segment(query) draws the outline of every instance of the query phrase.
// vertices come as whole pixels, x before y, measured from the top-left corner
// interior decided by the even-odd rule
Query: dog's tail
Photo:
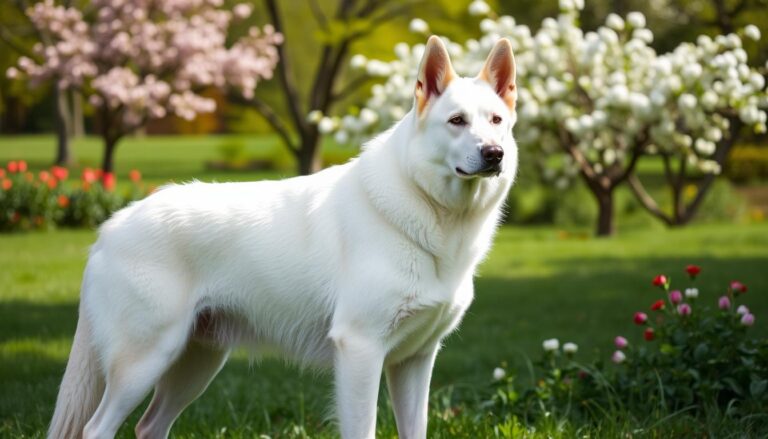
[[[104,381],[92,345],[92,339],[90,327],[85,315],[81,311],[69,358],[59,391],[54,412],[48,432],[47,439],[66,439],[81,438],[84,427],[95,411],[104,391]]]

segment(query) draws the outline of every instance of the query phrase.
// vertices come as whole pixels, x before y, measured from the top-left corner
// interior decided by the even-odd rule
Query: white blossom
[[[751,25],[747,25],[744,29],[744,32],[745,36],[755,41],[759,41],[761,37],[761,33],[759,28],[753,24],[749,24]]]
[[[495,381],[499,381],[505,378],[506,374],[506,372],[503,368],[499,367],[496,367],[493,371],[493,378]]]
[[[410,31],[416,33],[425,34],[429,32],[429,27],[426,21],[420,18],[415,18],[410,21],[409,28]]]
[[[544,350],[549,352],[552,351],[556,351],[560,348],[559,340],[555,338],[545,340],[544,341],[542,345]]]
[[[485,1],[481,0],[473,0],[468,7],[468,11],[470,15],[477,16],[485,16],[489,14],[491,10],[489,6]]]
[[[575,354],[578,350],[578,345],[575,345],[577,344],[570,342],[568,342],[563,345],[563,349],[564,353],[571,354]]]
[[[699,294],[699,290],[696,288],[686,288],[684,292],[686,298],[693,299],[698,298]]]

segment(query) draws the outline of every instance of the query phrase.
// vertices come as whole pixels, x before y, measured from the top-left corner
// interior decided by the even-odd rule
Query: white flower
[[[687,110],[691,110],[695,108],[697,103],[696,97],[690,94],[686,93],[680,96],[678,100],[678,104],[682,109]]]
[[[563,351],[568,354],[575,354],[578,350],[578,345],[575,345],[577,344],[570,342],[568,342],[563,345]]]
[[[559,345],[559,340],[555,338],[551,338],[553,339],[548,339],[544,341],[542,345],[544,350],[547,351],[555,351],[559,349],[560,343]]]
[[[318,129],[321,133],[326,134],[331,132],[335,129],[336,125],[334,121],[330,118],[326,117],[324,117],[319,121],[318,125]]]
[[[429,32],[429,27],[426,21],[419,18],[415,18],[411,20],[409,26],[409,30],[414,33],[418,33],[423,34]]]
[[[618,350],[613,353],[611,359],[614,363],[619,364],[625,361],[626,360],[626,356],[622,351]]]
[[[468,7],[469,14],[473,16],[485,16],[489,14],[491,10],[489,6],[485,1],[479,0],[474,0]]]
[[[606,25],[611,28],[617,31],[620,31],[624,29],[624,20],[617,14],[612,13],[608,15],[606,21]]]
[[[699,290],[696,288],[687,288],[684,293],[686,298],[696,299],[699,295]]]
[[[736,310],[737,314],[742,315],[748,314],[750,312],[748,308],[744,305],[740,305]]]
[[[364,124],[369,126],[370,125],[374,124],[378,119],[378,115],[373,111],[367,108],[364,108],[360,113],[360,119]]]
[[[233,9],[233,13],[236,18],[240,19],[244,19],[250,16],[252,12],[252,6],[245,3],[241,3],[236,5]]]
[[[701,103],[706,109],[711,110],[716,106],[718,102],[718,98],[717,94],[712,91],[708,90],[708,91],[704,92],[701,98]]]
[[[307,121],[311,123],[317,123],[322,119],[323,115],[321,111],[319,110],[314,110],[310,112],[309,112],[307,116]]]
[[[634,28],[644,28],[646,24],[646,20],[644,15],[640,12],[630,12],[627,16],[627,23]]]
[[[14,67],[11,67],[7,69],[6,73],[6,77],[9,79],[14,79],[19,77],[19,73],[20,73],[18,69]]]
[[[338,131],[334,136],[335,141],[340,144],[346,144],[349,140],[349,136],[346,131]]]
[[[715,143],[706,140],[702,138],[697,138],[694,144],[695,150],[700,154],[704,156],[708,156],[712,155],[715,151],[716,147]]]
[[[363,55],[359,54],[355,54],[357,55],[352,56],[350,60],[350,66],[355,69],[359,69],[365,67],[365,66],[367,62],[367,58]]]
[[[495,381],[499,381],[506,377],[506,373],[504,369],[500,367],[496,367],[493,371],[493,378]]]
[[[751,39],[755,41],[759,41],[761,37],[761,33],[759,28],[756,26],[752,24],[748,25],[744,28],[744,34],[746,37]]]

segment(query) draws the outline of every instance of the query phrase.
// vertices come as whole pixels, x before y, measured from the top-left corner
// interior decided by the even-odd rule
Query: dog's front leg
[[[387,367],[386,372],[388,387],[395,415],[400,439],[426,439],[427,430],[428,402],[431,374],[437,351],[437,345],[434,348],[416,355],[401,362]]]
[[[337,333],[332,336],[335,346],[335,373],[337,405],[342,439],[375,439],[375,433],[378,391],[384,357],[384,350],[378,340],[349,332]]]

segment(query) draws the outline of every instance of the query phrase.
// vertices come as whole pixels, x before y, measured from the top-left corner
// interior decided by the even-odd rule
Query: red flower
[[[19,172],[25,172],[27,169],[27,162],[21,160],[17,162]]]
[[[661,287],[665,287],[668,281],[667,277],[664,275],[658,275],[653,279],[652,284],[655,286]]]
[[[693,279],[701,272],[701,268],[699,266],[695,265],[688,265],[685,270],[692,279]]]
[[[660,299],[655,302],[652,305],[650,309],[653,311],[657,311],[662,309],[665,307],[665,303],[663,299]]]
[[[129,178],[132,182],[137,183],[141,180],[141,174],[139,170],[134,169],[129,172]]]
[[[51,177],[51,175],[48,171],[42,170],[44,171],[40,171],[38,177],[41,182],[45,183],[49,181]]]
[[[58,184],[58,180],[56,178],[52,178],[47,181],[47,185],[50,189],[54,189],[57,185]]]
[[[59,207],[64,208],[68,207],[70,203],[70,202],[69,198],[65,195],[62,194],[58,196],[57,202]]]
[[[648,341],[653,341],[655,338],[655,332],[653,328],[648,327],[644,330],[644,334],[643,335],[645,340]]]
[[[4,178],[6,175],[5,169],[1,168],[0,169],[0,178]]]
[[[68,169],[60,166],[52,166],[51,171],[52,175],[57,179],[61,181],[67,179],[69,173]]]
[[[97,180],[97,176],[94,170],[90,168],[85,168],[82,173],[82,178],[83,182],[88,183],[93,183]]]
[[[15,161],[9,161],[7,165],[8,172],[13,173],[14,173],[18,172],[19,168],[18,163]]]
[[[102,184],[105,189],[110,191],[114,189],[115,188],[116,180],[115,174],[111,172],[107,172],[103,174],[102,180]]]
[[[730,284],[730,289],[735,293],[746,293],[747,291],[747,286],[738,281],[732,281]]]
[[[7,179],[3,179],[2,182],[2,189],[8,191],[6,190],[10,190],[13,185],[13,183],[11,180]]]
[[[642,325],[646,323],[648,319],[648,315],[642,312],[636,312],[634,315],[634,323],[638,325]]]

